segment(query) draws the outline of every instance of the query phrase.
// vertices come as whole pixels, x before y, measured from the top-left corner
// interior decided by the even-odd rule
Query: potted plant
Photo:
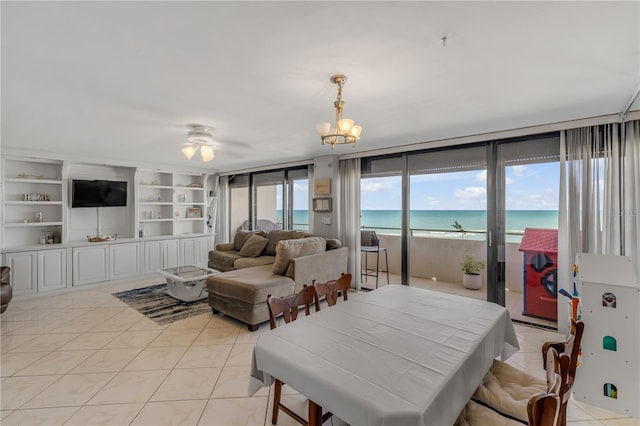
[[[482,278],[479,272],[485,267],[485,263],[482,261],[478,261],[474,260],[473,256],[467,253],[461,266],[464,273],[463,278],[463,284],[467,289],[471,289],[476,290],[482,288]]]

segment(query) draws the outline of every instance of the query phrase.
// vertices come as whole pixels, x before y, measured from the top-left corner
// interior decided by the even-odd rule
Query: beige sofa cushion
[[[223,265],[229,269],[234,269],[234,262],[241,257],[236,250],[227,251],[221,251],[215,250],[209,252],[209,262],[219,265]]]
[[[283,240],[295,239],[307,237],[312,236],[311,234],[305,233],[301,231],[293,230],[272,230],[267,236],[269,242],[266,247],[264,251],[264,255],[275,256],[276,254],[276,248],[279,242]]]
[[[267,296],[270,294],[277,297],[283,297],[294,292],[295,287],[295,283],[292,279],[271,273],[272,265],[264,265],[251,268],[231,271],[210,276],[207,281],[207,289],[211,297],[215,297],[215,295],[221,295],[227,298],[243,301],[252,304],[262,303],[266,302]]]
[[[234,240],[234,250],[240,251],[246,242],[251,236],[256,234],[265,238],[266,234],[262,231],[249,231],[239,230],[235,233]]]
[[[275,256],[270,256],[263,255],[253,258],[246,257],[246,258],[241,257],[234,261],[234,269],[240,269],[264,265],[273,265],[275,258]]]
[[[276,255],[273,267],[273,274],[284,275],[287,271],[291,260],[298,257],[306,256],[326,251],[326,242],[324,238],[320,237],[308,237],[306,238],[283,240],[279,242],[276,251]]]
[[[241,256],[246,257],[254,258],[259,256],[268,243],[269,241],[268,239],[259,235],[255,234],[250,236],[242,247],[238,254]]]

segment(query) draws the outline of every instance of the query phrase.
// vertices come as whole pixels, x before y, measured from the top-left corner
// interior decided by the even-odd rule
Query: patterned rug
[[[166,294],[167,284],[160,284],[122,292],[114,293],[112,295],[152,320],[159,325],[163,325],[187,318],[205,313],[211,313],[211,309],[206,298],[201,300],[190,302],[184,302],[176,299]]]

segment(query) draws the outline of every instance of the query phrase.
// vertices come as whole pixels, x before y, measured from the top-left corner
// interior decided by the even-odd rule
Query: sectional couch
[[[266,300],[268,295],[283,296],[300,291],[304,284],[311,284],[313,280],[326,281],[339,278],[341,274],[347,272],[348,249],[342,246],[339,240],[327,239],[298,231],[275,230],[268,233],[260,231],[238,231],[232,243],[218,244],[215,249],[209,253],[209,267],[224,272],[209,277],[207,281],[208,301],[214,313],[221,312],[244,322],[249,330],[255,331],[260,324],[269,320]]]

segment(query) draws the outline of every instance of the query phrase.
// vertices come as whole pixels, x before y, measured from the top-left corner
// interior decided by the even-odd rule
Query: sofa
[[[4,313],[7,308],[9,303],[12,299],[12,295],[13,295],[10,277],[10,268],[3,265],[0,269],[0,298],[1,302],[0,313]]]
[[[339,240],[327,240],[321,237],[297,231],[274,230],[269,233],[238,231],[232,243],[218,244],[215,249],[209,253],[209,267],[224,272],[210,276],[207,281],[208,301],[214,314],[221,312],[246,324],[249,331],[256,331],[260,324],[269,320],[266,302],[268,295],[281,297],[301,290],[305,284],[311,284],[314,279],[322,282],[339,278],[341,274],[347,272],[348,248],[342,247]],[[246,256],[247,252],[254,256]]]

